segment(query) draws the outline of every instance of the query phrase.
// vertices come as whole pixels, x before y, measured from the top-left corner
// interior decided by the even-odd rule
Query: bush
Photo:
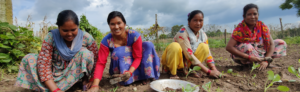
[[[85,31],[92,35],[93,37],[96,41],[98,46],[100,46],[101,40],[102,40],[104,36],[103,35],[100,31],[101,30],[99,30],[94,26],[90,25],[90,24],[86,18],[85,14],[84,16],[83,14],[80,19],[80,26],[79,26],[81,30]]]
[[[167,35],[165,34],[161,34],[159,37],[159,39],[166,39],[167,37]]]
[[[34,37],[34,34],[32,30],[28,30],[27,28],[23,27],[17,27],[13,25],[11,25],[6,22],[0,22],[0,63],[2,68],[6,68],[8,71],[9,72],[17,72],[18,70],[18,65],[25,54],[30,53],[38,53],[41,48],[41,39],[37,37]]]

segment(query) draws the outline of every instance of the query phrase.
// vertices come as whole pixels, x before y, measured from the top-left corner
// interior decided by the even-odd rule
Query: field
[[[277,82],[272,86],[268,89],[268,92],[277,92],[278,90],[274,88],[280,85],[286,86],[290,88],[289,92],[293,92],[300,91],[300,83],[299,79],[288,71],[288,67],[292,65],[292,66],[296,68],[300,67],[300,63],[298,63],[300,56],[300,49],[299,51],[300,46],[295,44],[289,44],[287,50],[288,55],[284,57],[275,59],[272,64],[276,65],[281,67],[281,69],[267,69],[262,71],[254,70],[250,76],[251,66],[244,67],[235,63],[231,60],[230,55],[225,49],[224,47],[220,48],[211,48],[211,50],[215,60],[217,69],[221,72],[223,71],[227,76],[224,78],[219,79],[215,79],[209,78],[206,74],[202,73],[202,78],[189,77],[186,79],[184,75],[180,75],[180,79],[188,81],[194,83],[199,86],[201,92],[206,92],[201,86],[210,81],[212,82],[211,92],[263,92],[264,90],[265,84],[268,79],[268,75],[267,71],[272,70],[276,74],[280,74],[282,82]],[[100,85],[100,92],[113,92],[112,90],[117,88],[116,92],[134,92],[135,87],[138,90],[135,92],[156,92],[150,88],[149,84],[144,85],[140,82],[136,82],[131,85],[115,88],[118,87],[114,85],[110,85],[109,80],[110,77],[108,73],[109,63],[107,63],[107,66],[104,72],[103,80],[101,80]],[[32,90],[29,90],[13,86],[16,80],[17,74],[7,74],[1,72],[0,76],[1,76],[0,86],[1,92],[15,91],[16,92],[27,92]],[[79,82],[66,92],[81,92],[81,86],[82,88],[81,82]],[[161,74],[160,79],[168,79],[169,76],[166,74]],[[233,70],[233,74],[228,74],[226,70],[231,69]],[[161,56],[163,50],[158,51],[159,56]],[[169,40],[164,41],[161,43],[169,42]],[[253,78],[253,76],[255,73],[257,77]],[[291,80],[297,80],[293,82],[288,82]]]

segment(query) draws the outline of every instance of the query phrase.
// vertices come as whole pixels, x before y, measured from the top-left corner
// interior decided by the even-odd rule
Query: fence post
[[[282,19],[280,18],[279,17],[280,21],[281,28],[282,34],[282,38],[284,38],[284,33],[282,23]]]
[[[226,33],[227,35],[226,28],[224,33],[225,39],[225,45],[226,43]]]

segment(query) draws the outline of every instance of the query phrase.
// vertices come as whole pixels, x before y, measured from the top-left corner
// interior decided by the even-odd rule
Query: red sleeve
[[[107,58],[109,54],[109,48],[103,44],[101,42],[100,48],[98,54],[98,59],[95,66],[95,69],[93,78],[92,77],[90,81],[93,81],[93,79],[98,79],[101,80],[102,78],[103,73],[105,66],[107,62]]]
[[[52,69],[51,71],[52,64],[52,60],[53,48],[52,44],[49,43],[44,40],[42,46],[42,48],[39,54],[38,58],[37,62],[38,60],[37,64],[38,74],[41,82],[44,82],[48,80],[52,80],[54,79],[52,75]]]
[[[132,53],[134,60],[131,66],[132,68],[133,66],[136,70],[137,68],[140,64],[142,57],[142,40],[140,35],[139,38],[133,43],[132,48]]]

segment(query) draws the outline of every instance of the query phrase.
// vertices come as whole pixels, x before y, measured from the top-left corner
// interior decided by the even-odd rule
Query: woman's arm
[[[47,37],[46,35],[44,42],[43,40],[42,48],[39,54],[37,62],[38,76],[39,74],[40,81],[45,83],[46,87],[52,91],[56,90],[58,88],[55,82],[54,83],[54,79],[53,77],[51,68],[52,66],[52,60],[53,50],[52,41],[53,43],[52,37],[52,33],[48,33]]]
[[[90,81],[93,81],[93,85],[99,85],[100,81],[102,78],[103,73],[105,66],[107,62],[107,58],[109,54],[109,48],[103,44],[101,42],[100,48],[98,54],[98,59],[96,63],[95,68],[94,75]]]
[[[272,36],[270,34],[270,45],[269,52],[268,50],[265,57],[271,57],[272,56],[274,52],[275,46]]]
[[[235,40],[231,37],[228,43],[227,42],[226,50],[232,54],[236,56],[241,57],[247,59],[248,59],[249,55],[246,54],[240,51],[236,48],[233,46],[237,45],[237,41]]]
[[[142,56],[142,40],[140,35],[137,40],[133,43],[132,48],[132,53],[134,60],[129,70],[132,74],[134,72],[136,68],[138,68],[141,62]]]

